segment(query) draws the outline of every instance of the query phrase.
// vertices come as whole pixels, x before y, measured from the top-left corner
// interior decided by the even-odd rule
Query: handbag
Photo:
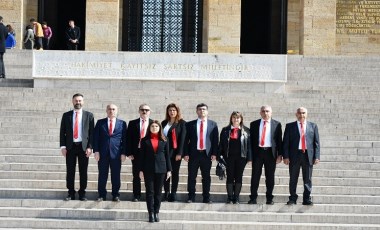
[[[223,160],[223,156],[220,156],[220,160],[219,158],[217,165],[216,166],[216,174],[219,178],[219,180],[223,180],[226,176],[226,169],[227,165],[224,159]]]

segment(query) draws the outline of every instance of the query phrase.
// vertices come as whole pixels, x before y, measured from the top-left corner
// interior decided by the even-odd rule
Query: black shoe
[[[149,213],[149,217],[148,221],[151,223],[155,222],[154,221],[154,214],[153,213]]]
[[[106,199],[102,197],[98,197],[96,201],[101,202],[106,200]]]
[[[257,204],[257,200],[256,199],[252,199],[248,201],[248,204]]]
[[[212,204],[212,201],[209,199],[203,199],[203,203],[210,204]]]
[[[79,199],[81,201],[87,201],[88,199],[87,200],[86,196],[80,196]]]
[[[154,221],[156,222],[160,222],[159,214],[158,213],[154,213]]]
[[[188,198],[187,203],[191,203],[196,202],[192,199],[189,199]]]
[[[274,204],[273,200],[267,200],[266,203],[268,205],[273,205]]]
[[[296,205],[296,201],[292,200],[289,200],[287,203],[287,205]]]
[[[226,204],[233,204],[233,201],[229,198],[227,198]]]
[[[132,202],[136,202],[140,201],[140,197],[135,196],[134,198],[133,196]]]
[[[313,205],[313,202],[309,200],[307,201],[303,201],[302,205]]]
[[[169,192],[165,192],[162,198],[162,202],[168,201],[169,199]]]
[[[171,193],[168,200],[170,202],[175,202],[176,200],[176,194],[175,193]]]
[[[5,78],[5,75],[0,75],[0,78]]]
[[[64,200],[67,201],[71,200],[75,200],[75,196],[68,195]]]
[[[115,197],[111,200],[114,202],[120,202],[120,198],[119,197]]]

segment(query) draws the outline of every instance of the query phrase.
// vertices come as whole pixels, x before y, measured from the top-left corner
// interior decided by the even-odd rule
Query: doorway
[[[67,50],[65,32],[68,26],[68,20],[74,20],[76,26],[80,28],[81,33],[81,37],[79,43],[78,50],[85,50],[85,42],[86,14],[86,0],[38,0],[38,20],[41,24],[41,22],[46,21],[48,25],[52,28],[53,33],[53,37],[51,38],[50,45],[50,50]]]
[[[241,5],[241,36],[240,53],[259,54],[287,54],[287,0],[268,0],[262,1],[242,0]]]

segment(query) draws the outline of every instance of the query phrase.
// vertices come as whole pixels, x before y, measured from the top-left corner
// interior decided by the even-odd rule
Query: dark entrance
[[[85,39],[86,17],[85,19],[86,11],[86,0],[38,0],[38,22],[46,21],[48,25],[52,28],[53,34],[50,45],[51,49],[56,50],[66,50],[67,48],[65,36],[65,30],[67,29],[69,20],[74,20],[76,26],[80,27],[81,31],[81,35],[80,42],[78,49],[83,51],[85,48]]]
[[[262,1],[242,0],[241,11],[241,53],[262,54],[287,54],[287,49],[287,0],[266,0]]]

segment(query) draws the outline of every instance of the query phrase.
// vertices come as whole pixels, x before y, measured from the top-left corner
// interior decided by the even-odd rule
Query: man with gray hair
[[[120,175],[122,161],[125,161],[126,157],[126,135],[127,129],[126,122],[117,118],[118,110],[117,106],[113,104],[108,104],[106,110],[107,118],[101,119],[97,121],[94,131],[93,140],[93,149],[96,161],[98,162],[98,168],[99,172],[98,177],[98,197],[97,201],[102,201],[106,200],[107,190],[106,192],[106,187],[109,171],[110,168],[111,172],[112,196],[114,202],[120,202],[120,196],[119,192],[121,184]]]
[[[127,136],[127,154],[128,158],[132,160],[133,185],[133,197],[132,201],[135,202],[139,201],[141,198],[141,181],[139,173],[140,173],[140,145],[141,139],[145,137],[149,132],[149,125],[154,121],[149,118],[151,110],[147,104],[141,104],[139,107],[139,111],[140,117],[134,120],[132,120],[128,123]]]
[[[313,205],[310,194],[312,190],[312,175],[313,165],[320,163],[320,146],[318,128],[316,124],[308,121],[306,121],[307,115],[307,109],[303,107],[299,107],[296,113],[297,121],[287,124],[285,130],[283,144],[284,154],[283,152],[284,163],[289,166],[290,179],[289,186],[290,197],[287,203],[289,205],[295,205],[298,197],[296,190],[301,166],[302,168],[302,172],[304,189],[303,198],[303,205]]]
[[[273,119],[272,118],[272,109],[270,105],[265,105],[260,108],[261,118],[250,123],[250,132],[252,151],[252,166],[251,189],[249,204],[257,204],[258,190],[260,180],[262,172],[262,168],[264,165],[266,181],[266,204],[270,205],[274,204],[273,199],[273,192],[275,181],[275,173],[276,165],[282,161],[282,128],[281,123]]]

